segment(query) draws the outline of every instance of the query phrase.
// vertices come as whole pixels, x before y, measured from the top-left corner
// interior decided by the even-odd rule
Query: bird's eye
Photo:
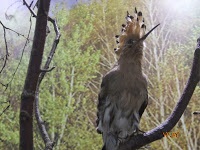
[[[127,42],[128,45],[133,45],[138,41],[132,40],[134,39],[129,39]]]

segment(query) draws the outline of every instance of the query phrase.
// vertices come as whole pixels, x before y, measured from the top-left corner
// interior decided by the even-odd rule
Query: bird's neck
[[[136,51],[138,52],[134,53],[133,52],[121,55],[120,59],[119,57],[118,64],[119,66],[122,71],[127,73],[130,72],[135,73],[142,74],[142,55],[143,57],[142,51]]]
[[[130,60],[132,61],[128,60],[122,60],[124,61],[119,61],[118,64],[120,68],[121,71],[126,75],[133,74],[137,75],[141,75],[142,73],[142,64],[141,60]]]

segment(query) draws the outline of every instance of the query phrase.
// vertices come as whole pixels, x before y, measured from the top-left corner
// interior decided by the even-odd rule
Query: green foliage
[[[200,32],[200,28],[195,27],[195,28],[190,30],[191,33],[182,44],[180,40],[178,43],[175,41],[171,42],[170,47],[166,51],[163,62],[158,62],[159,70],[154,71],[154,73],[148,76],[151,82],[149,90],[150,98],[150,103],[147,109],[147,113],[148,113],[147,117],[144,117],[141,124],[142,124],[143,128],[147,128],[148,131],[150,125],[152,128],[164,121],[172,111],[178,100],[179,99],[189,77],[195,48],[196,48],[196,40],[198,37]],[[198,127],[199,122],[196,116],[193,115],[193,111],[199,110],[200,101],[199,103],[200,94],[199,96],[200,90],[199,86],[197,86],[192,98],[182,118],[174,128],[171,132],[179,132],[179,138],[164,138],[160,141],[155,142],[150,145],[154,149],[163,149],[166,147],[171,147],[175,148],[188,149],[188,139],[193,139],[192,135],[193,136],[200,132]],[[200,137],[196,136],[195,138],[199,139]],[[158,146],[161,144],[162,148]],[[156,116],[155,118],[152,116]],[[162,144],[165,143],[166,145]]]
[[[95,126],[97,96],[102,75],[112,66],[116,59],[113,51],[115,40],[114,36],[120,32],[121,24],[125,22],[124,16],[128,10],[133,13],[133,6],[128,5],[133,1],[118,0],[108,0],[96,1],[94,0],[84,4],[80,3],[69,10],[64,8],[57,12],[56,16],[62,35],[51,66],[57,67],[51,72],[46,74],[40,88],[40,110],[51,139],[57,139],[55,147],[55,150],[63,150],[67,149],[76,150],[96,150],[101,148],[102,144],[102,137],[96,133]],[[197,25],[200,19],[197,16],[193,21],[195,25],[193,29],[189,30],[191,28],[190,23],[184,22],[180,20],[172,20],[173,23],[169,22],[159,22],[162,24],[166,23],[168,27],[173,26],[169,30],[174,32],[180,28],[187,26],[187,30],[176,35],[168,36],[172,38],[165,41],[161,41],[162,34],[165,34],[166,28],[161,33],[159,42],[152,40],[148,45],[145,57],[145,64],[148,64],[144,67],[149,80],[149,96],[150,102],[141,122],[141,129],[146,131],[153,128],[167,118],[180,95],[188,78],[194,51],[196,44],[196,39],[199,35],[200,29]],[[1,116],[0,129],[0,149],[18,149],[19,133],[19,111],[20,95],[23,87],[28,61],[29,54],[26,52],[19,69],[12,83],[11,90],[9,88],[5,93],[1,92],[0,100],[2,108],[8,105],[3,101],[7,100],[11,100],[11,106],[9,110]],[[184,115],[184,121],[180,121],[173,131],[179,131],[181,137],[176,139],[164,139],[151,144],[152,149],[160,149],[164,148],[173,149],[177,149],[177,144],[183,149],[187,149],[187,138],[193,142],[194,136],[200,133],[198,126],[198,119],[191,115],[193,111],[198,111],[200,90],[198,86]],[[14,56],[9,61],[9,65],[5,71],[0,78],[7,83],[11,77],[19,59],[19,55]],[[147,10],[143,10],[145,18],[148,23],[147,27],[152,25],[148,13],[153,11],[151,7],[151,2],[147,3],[134,1],[135,6]],[[34,125],[34,137],[35,149],[43,149],[44,145],[40,135],[35,120]],[[46,47],[43,64],[44,64],[54,38],[53,27],[49,24],[51,32],[47,37]],[[148,51],[155,48],[159,54],[163,51],[163,58],[156,60],[154,51]],[[159,48],[165,43],[170,43],[163,49]],[[178,39],[184,34],[185,36],[182,41]],[[188,134],[185,134],[184,127],[188,130]],[[55,9],[62,8],[58,5]],[[199,135],[195,139],[200,140]],[[188,32],[191,36],[186,36]],[[23,41],[19,39],[19,44]],[[1,45],[4,42],[0,41]],[[152,16],[158,17],[153,14]]]
[[[92,20],[90,19],[90,15],[87,11],[88,7],[81,5],[77,8],[78,12],[73,15],[74,11],[70,12],[70,16],[66,16],[66,10],[60,11],[58,15],[58,19],[63,21],[60,23],[64,26],[61,29],[62,37],[58,46],[52,65],[57,67],[52,72],[48,74],[42,83],[41,88],[40,99],[41,111],[43,115],[44,120],[48,125],[48,131],[53,139],[57,134],[59,135],[57,143],[55,149],[86,149],[92,146],[95,150],[100,145],[93,145],[94,140],[98,138],[96,133],[94,124],[90,122],[90,118],[86,118],[84,115],[95,111],[96,106],[93,99],[94,95],[90,91],[89,86],[90,82],[96,78],[99,66],[100,52],[96,50],[88,43],[91,33],[93,29]],[[80,17],[80,16],[85,19],[80,19],[80,24],[74,23],[77,19],[73,19]],[[61,18],[69,18],[64,20]],[[88,110],[90,109],[92,105],[92,109]],[[36,149],[38,148],[36,145]]]
[[[0,108],[1,113],[9,104],[8,102],[10,101],[10,107],[4,113],[0,118],[0,145],[0,149],[11,150],[13,150],[18,149],[19,145],[19,111],[20,105],[19,107],[20,100],[20,96],[22,91],[23,85],[25,79],[25,75],[27,67],[27,60],[28,56],[26,55],[25,55],[17,72],[14,78],[10,84],[5,92],[4,87],[2,87],[0,99],[1,109]],[[3,73],[1,77],[4,76],[3,84],[4,83],[8,83],[12,80],[13,74],[18,64],[19,60],[15,60],[16,58],[11,57],[9,61],[9,64]]]

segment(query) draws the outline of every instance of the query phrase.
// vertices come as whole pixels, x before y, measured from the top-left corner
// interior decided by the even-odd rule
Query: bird
[[[144,23],[144,19],[140,10],[139,13],[135,7],[134,15],[130,15],[128,11],[126,17],[126,24],[122,24],[122,29],[120,35],[115,36],[117,45],[118,47],[114,49],[115,52],[118,57],[117,61],[113,68],[106,73],[103,77],[98,96],[97,113],[97,121],[96,119],[97,128],[96,129],[98,133],[102,135],[104,145],[102,150],[118,150],[120,144],[125,142],[129,140],[131,136],[139,134],[142,132],[139,127],[140,119],[148,104],[148,100],[147,81],[146,76],[143,72],[142,63],[143,53],[144,41],[148,36],[159,24],[153,28],[145,35],[146,26]]]

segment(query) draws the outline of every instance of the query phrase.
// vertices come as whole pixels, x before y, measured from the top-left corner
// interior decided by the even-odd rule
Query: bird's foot
[[[141,130],[139,128],[135,130],[133,134],[133,135],[144,134],[145,132]]]
[[[120,133],[118,135],[118,139],[119,143],[124,143],[126,140],[127,142],[127,140],[129,136],[128,137],[128,132],[126,131],[120,131]]]

